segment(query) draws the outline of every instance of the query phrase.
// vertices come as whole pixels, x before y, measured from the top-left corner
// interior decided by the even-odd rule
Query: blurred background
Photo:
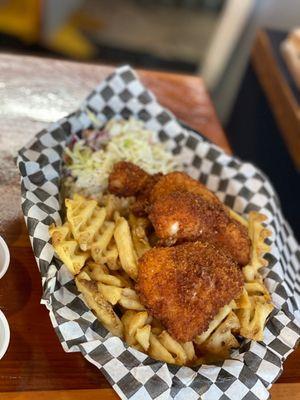
[[[300,214],[298,208],[300,201],[300,181],[299,177],[300,155],[300,93],[280,49],[289,32],[300,25],[300,0],[77,0],[0,0],[0,52],[24,54],[68,59],[84,62],[119,65],[129,63],[135,67],[196,75],[202,76],[209,91],[234,153],[244,159],[254,162],[270,177],[280,196],[284,211],[296,234],[300,239]],[[268,81],[276,64],[287,88],[293,97],[291,104],[286,105],[282,97],[278,99],[278,87]],[[288,108],[294,107],[293,114]]]

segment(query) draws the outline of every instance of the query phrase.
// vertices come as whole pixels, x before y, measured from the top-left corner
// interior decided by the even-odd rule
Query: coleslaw
[[[119,161],[129,161],[139,166],[150,174],[161,172],[165,174],[179,168],[171,152],[167,150],[163,144],[159,142],[158,138],[156,133],[145,128],[143,122],[132,118],[128,120],[110,120],[103,129],[95,135],[94,130],[91,136],[96,139],[92,143],[88,139],[79,141],[75,143],[72,149],[66,147],[65,154],[65,164],[66,176],[64,183],[68,195],[78,192],[87,195],[96,195],[105,191],[108,185],[108,177],[115,163]]]

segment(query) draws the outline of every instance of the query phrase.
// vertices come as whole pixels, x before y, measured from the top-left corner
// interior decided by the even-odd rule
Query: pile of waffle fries
[[[86,303],[105,327],[114,335],[124,339],[128,345],[146,353],[154,359],[177,365],[196,365],[230,357],[230,349],[240,347],[239,337],[262,341],[266,320],[273,308],[270,296],[264,284],[259,270],[267,264],[263,256],[269,249],[264,240],[271,234],[263,225],[265,217],[257,212],[249,212],[248,221],[230,210],[230,215],[247,227],[252,243],[250,263],[243,268],[244,286],[242,295],[222,308],[211,322],[207,331],[196,337],[194,341],[183,343],[177,341],[168,333],[157,319],[151,317],[141,302],[135,288],[135,283],[138,273],[138,258],[151,248],[151,239],[146,234],[149,221],[145,218],[138,218],[129,212],[132,199],[119,198],[113,195],[103,196],[99,202],[75,194],[73,199],[65,199],[66,221],[62,226],[51,226],[49,230],[53,246],[57,255],[73,275],[78,289],[82,294]]]

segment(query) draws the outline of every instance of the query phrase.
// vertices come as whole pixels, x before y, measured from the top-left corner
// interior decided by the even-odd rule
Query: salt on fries
[[[239,346],[236,335],[255,340],[262,340],[266,320],[273,308],[270,296],[258,271],[267,264],[263,256],[269,249],[264,240],[271,234],[263,225],[265,217],[257,212],[249,212],[248,221],[230,209],[230,216],[247,227],[252,243],[250,263],[242,269],[245,283],[241,297],[222,307],[209,325],[207,331],[196,337],[193,342],[181,343],[177,341],[168,333],[157,319],[151,317],[141,302],[134,288],[138,273],[137,259],[151,248],[146,232],[149,221],[144,218],[138,218],[128,212],[132,199],[122,199],[110,194],[102,197],[100,205],[95,201],[76,195],[71,199],[66,199],[67,221],[61,226],[51,226],[49,230],[53,246],[58,256],[74,276],[78,290],[82,293],[87,304],[106,328],[115,335],[121,337],[131,346],[146,353],[155,359],[173,364],[184,365],[195,365],[229,357],[231,349]]]

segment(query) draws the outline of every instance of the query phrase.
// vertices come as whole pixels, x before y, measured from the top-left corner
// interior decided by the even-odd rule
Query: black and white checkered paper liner
[[[80,351],[86,359],[99,368],[122,399],[148,400],[153,399],[204,399],[210,400],[225,399],[263,400],[269,398],[268,389],[282,372],[282,363],[296,346],[300,336],[300,249],[290,228],[283,218],[277,196],[267,178],[256,168],[224,153],[220,148],[210,143],[191,130],[182,126],[171,112],[162,107],[151,92],[144,87],[133,70],[128,65],[118,69],[94,89],[77,112],[55,123],[35,136],[29,144],[20,150],[17,162],[21,173],[22,207],[33,249],[42,278],[43,294],[41,302],[48,308],[53,326],[66,352]],[[232,358],[216,365],[205,365],[195,368],[172,366],[152,359],[146,355],[128,346],[120,339],[111,335],[100,323],[86,305],[66,267],[58,260],[49,241],[48,227],[52,222],[61,224],[59,190],[62,153],[73,134],[79,136],[82,130],[93,126],[88,109],[103,123],[111,118],[127,118],[131,116],[143,120],[148,128],[157,132],[161,141],[166,143],[172,151],[184,164],[188,173],[203,182],[226,204],[238,213],[246,214],[251,210],[260,211],[268,217],[268,226],[272,231],[272,252],[266,255],[269,265],[264,272],[265,283],[271,293],[275,308],[269,319],[263,342],[245,341],[240,349],[233,352]]]

